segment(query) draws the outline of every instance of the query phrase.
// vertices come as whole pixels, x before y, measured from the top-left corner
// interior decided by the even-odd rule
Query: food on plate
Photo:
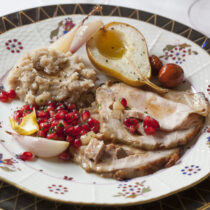
[[[167,90],[159,87],[150,81],[149,79],[151,75],[151,68],[149,58],[148,51],[145,39],[141,33],[137,29],[130,25],[124,23],[118,22],[112,22],[107,24],[96,33],[87,43],[86,47],[88,56],[91,62],[99,69],[110,76],[114,77],[130,85],[135,86],[139,86],[145,84],[151,87],[157,91],[161,93],[167,92]]]
[[[199,93],[189,94],[181,92],[177,92],[178,97],[185,97],[186,101],[182,100],[179,102],[167,99],[155,93],[135,88],[122,83],[118,83],[110,85],[104,85],[96,90],[96,103],[101,105],[98,108],[98,118],[100,122],[100,133],[102,133],[107,141],[117,142],[143,149],[150,150],[165,148],[173,148],[177,146],[185,144],[193,139],[205,122],[203,116],[207,116],[208,110],[208,105],[203,94]],[[117,112],[113,109],[113,104],[121,98],[126,98],[129,109]],[[151,117],[150,122],[144,122],[149,115]],[[130,130],[131,125],[136,127]],[[153,135],[149,135],[152,130]],[[190,100],[190,105],[188,104]]]
[[[14,117],[10,118],[11,126],[16,132],[22,135],[29,135],[33,134],[36,136],[49,139],[59,140],[63,140],[69,142],[73,146],[77,148],[81,145],[80,137],[91,131],[98,134],[99,130],[99,122],[92,116],[88,110],[77,110],[75,104],[70,104],[60,103],[50,102],[46,105],[39,106],[37,105],[25,105],[14,113]]]
[[[36,115],[36,113],[35,108],[31,113],[25,116],[21,119],[21,122],[19,121],[20,119],[17,119],[17,121],[13,118],[8,118],[10,119],[10,123],[13,130],[14,130],[18,133],[22,135],[31,135],[39,131],[39,126],[37,122]],[[20,114],[20,112],[16,113],[19,114]],[[20,122],[19,124],[17,123]]]
[[[73,53],[79,49],[93,34],[97,32],[97,30],[104,24],[100,21],[97,21],[89,23],[85,25],[84,24],[85,21],[91,16],[102,9],[102,7],[98,5],[98,6],[91,11],[75,28],[64,35],[58,39],[52,44],[48,47],[51,49],[55,49],[61,51],[59,52],[67,53],[69,50],[72,54]]]
[[[157,56],[154,55],[150,56],[150,62],[153,76],[154,75],[158,75],[158,74],[160,70],[163,65],[162,61],[157,57]]]
[[[70,56],[70,53],[63,53],[53,49],[41,48],[28,53],[24,56],[21,59],[16,65],[9,73],[7,80],[8,84],[11,89],[15,90],[20,100],[25,102],[29,104],[45,104],[49,101],[64,101],[81,105],[87,102],[86,99],[92,95],[91,91],[92,91],[95,86],[96,75],[95,70],[86,66],[78,57],[74,56]]]
[[[182,68],[179,65],[171,63],[170,63],[163,65],[159,71],[158,76],[158,78],[161,84],[165,87],[170,88],[174,88],[178,86],[183,80],[184,76],[184,72]]]
[[[102,8],[98,7],[92,11],[79,23],[77,27],[56,41],[48,47],[37,49],[24,55],[10,72],[7,78],[7,82],[11,90],[10,92],[1,93],[0,100],[6,102],[13,98],[17,97],[26,104],[16,111],[10,121],[12,129],[18,133],[9,133],[27,150],[22,155],[22,160],[30,160],[34,155],[45,158],[57,156],[63,160],[71,160],[79,164],[88,172],[93,172],[105,177],[121,180],[149,174],[163,168],[169,167],[175,164],[187,147],[188,143],[191,143],[202,127],[209,108],[208,103],[203,94],[169,90],[160,87],[150,81],[151,71],[158,76],[159,80],[164,87],[171,88],[176,87],[182,82],[184,74],[180,66],[173,64],[162,64],[161,60],[155,55],[149,56],[146,42],[142,34],[135,27],[119,22],[112,22],[105,25],[100,21],[84,24],[88,17]],[[101,72],[96,71],[74,54],[85,42],[88,56],[91,62],[101,71],[126,83],[109,81],[99,87],[96,81],[101,76]],[[142,89],[133,86],[140,86],[144,84],[148,85]],[[151,91],[147,86],[151,87],[155,92]]]
[[[0,101],[5,103],[9,102],[14,99],[16,98],[16,92],[14,90],[10,90],[7,92],[8,91],[4,91],[0,92]]]
[[[57,156],[67,149],[69,145],[69,142],[56,140],[47,140],[44,138],[37,137],[31,136],[23,136],[15,133],[11,133],[11,134],[14,138],[16,140],[28,151],[32,152],[33,154],[43,158],[48,158]]]
[[[162,168],[166,168],[174,165],[180,156],[180,149],[178,148],[167,150],[150,151],[146,151],[130,147],[130,146],[114,144],[112,143],[108,144],[104,144],[104,142],[96,139],[97,138],[92,138],[88,145],[81,146],[78,150],[72,149],[71,152],[73,155],[73,160],[77,163],[81,165],[87,172],[94,172],[104,177],[115,178],[113,179],[121,180],[145,175],[150,174]]]

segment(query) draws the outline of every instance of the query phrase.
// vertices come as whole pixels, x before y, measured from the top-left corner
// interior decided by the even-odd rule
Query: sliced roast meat
[[[100,132],[104,135],[105,139],[122,143],[143,149],[150,150],[165,148],[173,148],[177,146],[185,144],[193,139],[194,136],[198,133],[204,122],[204,117],[200,116],[200,111],[209,108],[205,99],[196,100],[194,105],[188,106],[189,101],[193,102],[192,98],[199,98],[191,94],[186,94],[185,99],[181,101],[181,103],[167,99],[154,93],[136,88],[134,88],[122,83],[118,83],[110,86],[105,85],[97,89],[96,94],[96,100],[99,105],[98,111],[100,123]],[[138,135],[131,134],[126,128],[123,122],[127,117],[134,117],[142,120],[148,115],[156,119],[160,125],[160,131],[156,132],[155,135],[146,135],[143,131]],[[130,109],[122,112],[116,116],[115,110],[112,109],[114,102],[121,98],[125,98]],[[199,107],[198,105],[199,101],[201,101]]]
[[[109,86],[104,85],[96,90],[96,99],[97,103],[101,105],[99,108],[99,112],[106,115],[109,111],[115,101],[121,98],[125,98],[129,107],[132,110],[126,110],[128,116],[130,112],[132,116],[135,112],[136,117],[142,119],[148,114],[159,122],[161,129],[169,131],[182,127],[183,122],[186,121],[188,116],[192,113],[196,113],[200,114],[203,109],[202,115],[206,116],[208,112],[208,104],[202,94],[198,93],[185,94],[185,101],[182,97],[181,103],[177,103],[178,99],[175,101],[165,98],[155,93],[143,90],[129,86],[123,83],[119,83]],[[180,95],[177,91],[176,98],[184,94],[180,91]],[[169,99],[170,92],[166,95]],[[174,92],[171,93],[175,96]]]
[[[102,176],[116,179],[121,180],[135,177],[139,176],[143,176],[154,172],[160,169],[172,166],[176,163],[180,156],[180,149],[176,149],[153,151],[145,151],[127,146],[125,146],[114,144],[110,144],[104,145],[103,150],[98,150],[97,146],[96,146],[95,155],[93,156],[100,157],[97,162],[89,155],[89,147],[93,148],[93,145],[101,145],[101,141],[96,139],[92,139],[87,146],[82,146],[78,149],[71,149],[71,153],[73,154],[73,160],[77,163],[81,165],[87,172],[94,172]]]

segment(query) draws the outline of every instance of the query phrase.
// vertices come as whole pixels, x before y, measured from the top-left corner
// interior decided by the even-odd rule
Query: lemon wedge
[[[12,129],[16,131],[18,134],[25,135],[30,135],[35,133],[39,130],[39,126],[36,119],[36,113],[34,108],[33,112],[32,112],[24,117],[23,118],[21,123],[19,125],[13,118],[9,118]]]

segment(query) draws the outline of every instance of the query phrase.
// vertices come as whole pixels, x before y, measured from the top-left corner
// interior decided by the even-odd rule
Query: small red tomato
[[[33,158],[33,154],[30,152],[24,152],[20,155],[20,159],[25,161],[30,160]]]

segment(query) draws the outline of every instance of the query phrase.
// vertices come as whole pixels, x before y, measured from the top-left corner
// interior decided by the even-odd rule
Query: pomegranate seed
[[[90,127],[87,125],[82,125],[82,129],[88,132],[90,131]]]
[[[74,131],[74,127],[72,126],[65,128],[65,133],[68,135],[73,135]]]
[[[54,129],[55,133],[60,136],[61,135],[63,134],[64,128],[64,127],[62,123],[57,123],[59,124],[55,126]]]
[[[45,130],[46,128],[47,132],[51,126],[50,123],[46,122],[41,122],[39,125],[39,126],[41,130]]]
[[[70,104],[69,103],[68,108],[69,111],[73,111],[75,108],[76,110],[76,108],[75,104]]]
[[[52,106],[48,106],[47,109],[48,112],[54,111],[56,109]]]
[[[136,126],[138,122],[137,119],[133,118],[127,118],[124,122],[124,124],[128,127],[130,127],[132,125]]]
[[[120,102],[124,107],[125,109],[127,106],[127,100],[124,98],[122,98],[121,97]]]
[[[148,116],[144,119],[143,124],[143,126],[146,127],[152,127],[156,129],[159,129],[160,127],[160,126],[158,122],[159,121],[157,121],[149,116]]]
[[[156,132],[155,128],[151,127],[148,127],[144,128],[145,133],[148,135],[152,135]]]
[[[21,118],[23,117],[23,112],[20,110],[19,110],[15,112],[14,116],[14,120],[18,122],[20,119]]]
[[[44,123],[48,121],[48,119],[46,118],[41,118],[43,119],[38,118],[37,121],[39,124],[42,123]]]
[[[88,124],[90,127],[91,128],[95,126],[95,125],[98,121],[96,119],[92,118],[90,118],[87,123],[88,123]]]
[[[7,103],[9,101],[8,94],[7,92],[3,91],[0,93],[0,101],[5,102],[3,103]]]
[[[75,142],[74,140],[73,145],[75,148],[79,148],[82,144],[81,140],[79,139],[75,139]]]
[[[134,133],[136,132],[137,128],[136,126],[132,125],[129,127],[129,132],[133,134]]]
[[[87,134],[89,132],[85,130],[82,130],[80,133],[81,136]]]
[[[65,160],[69,160],[70,158],[70,154],[69,153],[65,151],[66,152],[61,153],[59,156],[60,159]]]
[[[56,111],[57,110],[58,111],[63,110],[67,109],[66,108],[64,104],[60,103],[57,105]]]
[[[60,120],[59,123],[62,123],[65,129],[66,128],[70,125],[66,122],[67,121],[62,120]]]
[[[16,94],[15,90],[11,90],[9,91],[8,92],[8,97],[12,99],[16,98]]]
[[[24,111],[23,116],[25,116],[31,113],[31,111]]]
[[[26,112],[27,111],[31,111],[31,109],[30,105],[23,105],[21,109],[21,111]]]
[[[56,108],[56,103],[51,101],[49,103],[48,101],[48,106],[55,108]]]
[[[96,134],[99,130],[100,125],[99,121],[93,118],[90,118],[88,121],[88,125],[90,126],[91,130],[95,132]]]
[[[46,138],[48,130],[40,130],[37,132],[37,136],[44,138]]]
[[[33,154],[30,152],[24,152],[20,155],[20,159],[25,161],[30,160],[33,158]]]
[[[33,109],[38,110],[39,106],[37,105],[31,105],[30,108],[30,110],[35,110]]]
[[[100,125],[99,127],[99,125],[96,125],[90,129],[94,132],[97,133],[99,132]]]
[[[71,136],[67,136],[66,139],[66,141],[70,142],[69,143],[73,144],[74,138]]]
[[[82,130],[82,127],[78,125],[76,126],[74,126],[73,135],[76,136],[80,135]]]
[[[47,138],[50,139],[57,139],[58,138],[56,133],[49,133],[48,135],[47,133]]]
[[[82,113],[82,117],[81,115],[83,121],[87,121],[90,117],[90,112],[87,110],[86,110]]]
[[[77,113],[73,112],[66,114],[64,118],[66,122],[71,123],[75,121],[75,124],[79,119],[79,115],[78,117]]]
[[[154,118],[151,123],[152,123],[152,127],[156,129],[159,129],[160,127],[159,122],[158,124],[158,120],[157,122]]]
[[[50,117],[49,116],[49,112],[41,110],[38,110],[37,113],[37,117],[42,118]]]
[[[55,114],[55,111],[49,111],[50,116],[51,118],[55,116],[56,112]]]
[[[56,116],[54,116],[56,120],[59,120],[64,119],[65,116],[68,112],[64,110],[60,110],[60,112],[59,110],[57,114],[54,115]]]

